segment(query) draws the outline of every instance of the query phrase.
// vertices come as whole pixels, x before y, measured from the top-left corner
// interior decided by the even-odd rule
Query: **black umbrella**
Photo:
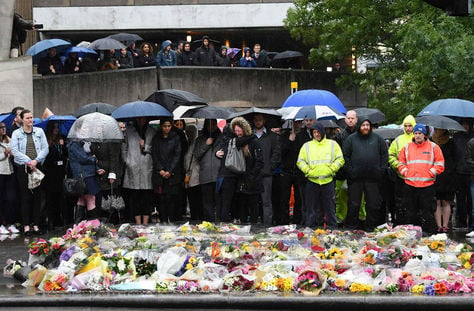
[[[374,133],[375,133],[381,136],[382,138],[387,139],[393,140],[394,139],[400,135],[403,134],[403,129],[401,128],[386,128],[382,127],[380,128],[374,129]]]
[[[200,97],[192,93],[186,91],[175,89],[162,89],[164,90],[159,90],[150,95],[145,101],[155,102],[163,106],[171,112],[173,112],[178,106],[207,105],[206,101]]]
[[[425,116],[417,117],[415,118],[417,122],[418,123],[424,124],[426,125],[434,127],[432,128],[444,129],[454,131],[465,131],[464,127],[458,122],[448,117],[437,115],[429,115]]]
[[[277,128],[282,126],[281,114],[274,109],[267,109],[263,108],[251,107],[251,108],[238,112],[231,114],[228,118],[228,121],[236,117],[243,117],[253,126],[253,117],[257,114],[261,114],[265,117],[266,123],[267,128]]]
[[[317,120],[316,122],[321,124],[325,127],[323,128],[340,128],[338,124],[334,121],[332,120]]]
[[[88,47],[89,49],[98,50],[108,50],[115,49],[113,50],[125,48],[127,47],[119,41],[116,40],[109,37],[104,38],[98,39],[92,42]]]
[[[272,61],[285,60],[291,59],[294,58],[302,57],[303,55],[301,52],[297,51],[288,50],[283,52],[278,53],[274,56],[273,57]]]
[[[119,33],[108,36],[108,38],[116,39],[115,40],[123,42],[127,42],[143,41],[144,39],[140,36],[136,34],[126,33]]]
[[[385,115],[383,112],[376,108],[357,108],[353,110],[357,113],[357,115],[359,120],[360,120],[365,117],[367,119],[372,123],[380,123],[385,121]]]
[[[229,107],[207,106],[194,109],[185,112],[180,118],[189,118],[210,119],[227,119],[231,114],[236,112],[234,108]]]
[[[96,103],[92,103],[84,105],[77,109],[74,115],[74,116],[78,118],[82,116],[90,113],[97,112],[108,115],[111,115],[113,111],[114,111],[118,108],[113,105],[105,103],[101,103],[100,102]]]

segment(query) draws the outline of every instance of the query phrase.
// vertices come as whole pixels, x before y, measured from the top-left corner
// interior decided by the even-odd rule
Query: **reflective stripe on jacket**
[[[403,147],[399,155],[399,162],[398,169],[400,173],[404,178],[406,183],[414,187],[427,187],[434,184],[437,175],[441,174],[444,170],[444,158],[441,150],[439,146],[433,142],[427,140],[421,144],[416,144],[414,141]]]
[[[344,164],[344,160],[341,148],[335,141],[325,138],[320,141],[314,140],[307,142],[301,147],[298,158],[297,163],[298,168],[303,172],[308,180],[319,185],[330,183],[337,172]]]

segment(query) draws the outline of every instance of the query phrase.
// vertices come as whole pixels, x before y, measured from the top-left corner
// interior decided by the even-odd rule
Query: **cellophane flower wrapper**
[[[13,278],[13,276],[15,273],[15,272],[24,267],[26,267],[27,263],[23,261],[19,260],[16,260],[8,259],[6,263],[6,265],[3,269],[3,276],[9,278]]]
[[[188,254],[184,248],[178,247],[173,247],[166,250],[158,260],[157,265],[157,272],[163,274],[171,274],[173,275],[179,271],[183,265],[185,261]]]
[[[67,290],[70,280],[74,274],[73,270],[67,273],[58,269],[54,269],[52,270],[48,270],[45,274],[41,282],[38,286],[39,290],[48,292],[55,291],[63,291]]]
[[[43,266],[41,265],[36,265],[34,269],[28,275],[28,280],[25,281],[22,285],[25,287],[32,287],[37,286],[40,284],[48,270]]]

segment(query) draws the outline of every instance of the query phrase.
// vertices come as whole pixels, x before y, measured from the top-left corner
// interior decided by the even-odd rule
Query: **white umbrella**
[[[309,118],[314,119],[334,119],[336,120],[344,118],[343,114],[328,106],[320,105],[316,105],[312,106],[292,107],[287,107],[281,108],[277,110],[282,116],[282,120],[301,120]]]
[[[78,141],[101,142],[121,142],[124,138],[123,134],[116,120],[112,117],[98,112],[94,112],[82,116],[75,121],[71,128],[67,137],[69,140]]]

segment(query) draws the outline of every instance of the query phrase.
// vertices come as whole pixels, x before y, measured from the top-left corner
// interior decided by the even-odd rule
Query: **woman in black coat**
[[[250,124],[243,117],[237,117],[232,120],[230,124],[230,129],[235,136],[237,148],[243,151],[247,168],[243,174],[239,174],[229,171],[225,166],[225,158],[228,152],[228,143],[229,139],[226,139],[227,145],[223,145],[223,150],[217,151],[215,155],[222,158],[221,167],[218,176],[223,179],[219,183],[219,193],[220,201],[217,207],[217,219],[223,221],[230,221],[230,212],[233,202],[235,202],[235,208],[241,223],[247,222],[247,218],[250,216],[250,223],[257,223],[258,216],[259,212],[258,205],[260,194],[263,190],[262,177],[263,179],[263,153],[259,141],[252,132]]]
[[[181,163],[181,141],[179,136],[176,131],[172,129],[172,125],[171,120],[164,120],[160,122],[160,129],[153,139],[151,152],[153,161],[153,169],[152,178],[154,191],[159,195],[160,199],[159,211],[161,223],[175,222],[180,219],[179,196],[181,188],[184,182],[184,172]]]

